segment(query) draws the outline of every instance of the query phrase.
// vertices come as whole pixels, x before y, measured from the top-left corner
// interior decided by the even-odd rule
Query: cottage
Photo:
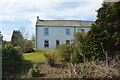
[[[81,32],[88,32],[90,27],[93,22],[94,21],[88,21],[72,20],[40,20],[38,16],[37,18],[36,27],[36,50],[40,50],[51,49],[55,49],[57,45],[62,44],[70,44],[74,34],[75,33],[80,31]]]

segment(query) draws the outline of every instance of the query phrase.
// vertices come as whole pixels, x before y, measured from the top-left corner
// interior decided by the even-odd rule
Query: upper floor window
[[[47,36],[49,35],[49,28],[44,28],[44,35]]]
[[[70,35],[70,29],[66,29],[66,35]]]

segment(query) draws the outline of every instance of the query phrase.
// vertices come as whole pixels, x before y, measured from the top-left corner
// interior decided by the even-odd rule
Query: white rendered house
[[[80,31],[84,32],[88,32],[89,30],[89,28],[93,22],[94,21],[86,21],[70,20],[40,20],[38,16],[37,18],[36,27],[36,50],[40,50],[51,49],[55,49],[57,45],[62,44],[70,44],[72,39],[73,39],[73,37],[74,33]]]

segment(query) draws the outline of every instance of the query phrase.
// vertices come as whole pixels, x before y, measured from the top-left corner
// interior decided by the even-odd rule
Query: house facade
[[[73,38],[74,33],[79,32],[88,32],[90,27],[93,22],[94,21],[85,21],[69,20],[40,20],[38,16],[37,18],[36,27],[36,50],[40,50],[51,49],[55,49],[57,45],[62,44],[68,44],[72,43],[71,41]]]

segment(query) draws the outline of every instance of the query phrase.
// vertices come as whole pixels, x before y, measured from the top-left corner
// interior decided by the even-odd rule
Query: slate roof
[[[104,2],[119,2],[120,0],[104,0]]]
[[[51,27],[55,27],[53,26],[58,27],[90,27],[93,22],[94,24],[94,21],[86,21],[72,20],[42,20],[38,19],[36,23],[36,27],[45,27],[43,26]]]

